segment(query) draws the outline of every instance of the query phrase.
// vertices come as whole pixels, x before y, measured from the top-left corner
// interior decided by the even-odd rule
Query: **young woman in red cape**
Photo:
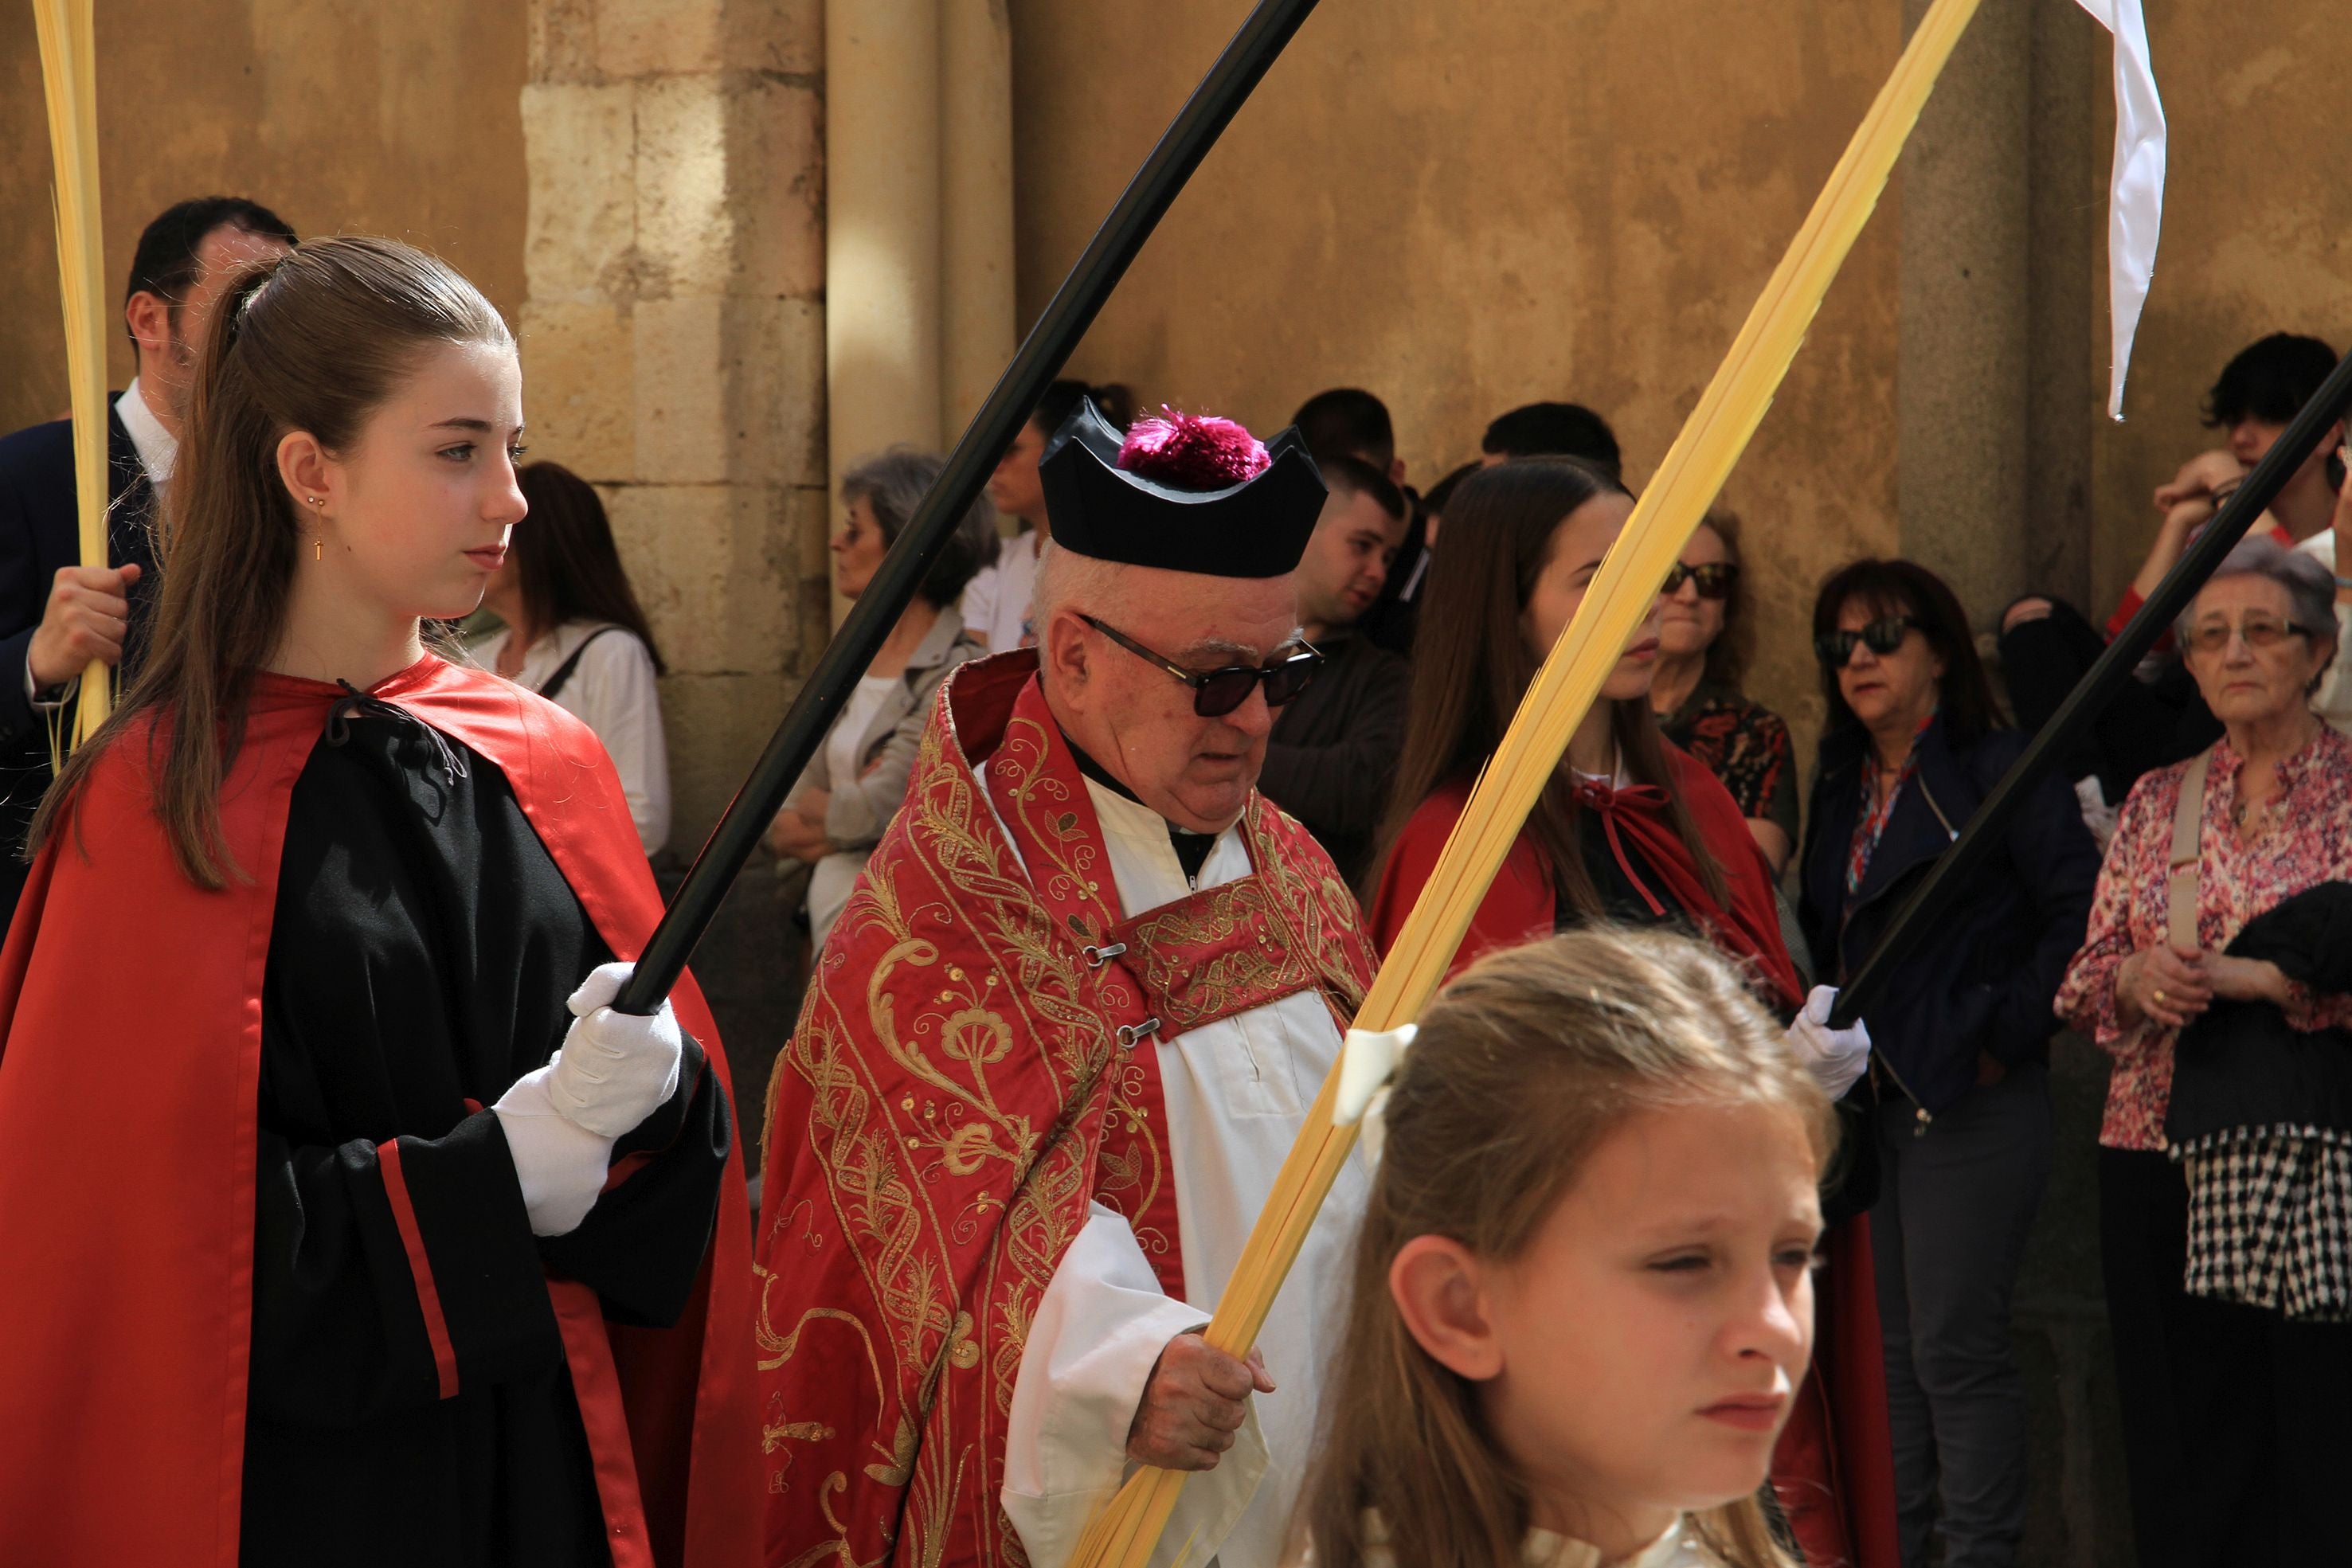
[[[1611,674],[1475,915],[1454,967],[1457,971],[1481,954],[1591,921],[1684,925],[1743,964],[1760,999],[1795,1025],[1790,1041],[1833,1096],[1851,1083],[1864,1057],[1859,1038],[1827,1034],[1820,993],[1810,1009],[1781,934],[1769,872],[1732,798],[1704,766],[1660,737],[1647,700],[1658,653],[1654,609]],[[1411,712],[1371,918],[1375,941],[1385,950],[1400,931],[1541,660],[1570,621],[1602,558],[1632,513],[1633,499],[1612,476],[1570,459],[1501,464],[1467,478],[1448,503],[1444,547],[1433,551],[1414,651]],[[1810,1562],[1895,1568],[1897,1555],[1884,1375],[1864,1222],[1844,1215],[1828,1240],[1815,1369],[1776,1450],[1772,1479],[1781,1511]]]
[[[522,423],[519,361],[504,321],[463,277],[405,246],[349,237],[306,245],[236,280],[205,353],[163,543],[163,600],[140,685],[58,778],[36,823],[31,877],[0,962],[0,1252],[12,1265],[0,1302],[0,1530],[11,1561],[61,1564],[495,1563],[751,1568],[759,1553],[748,1219],[723,1054],[690,981],[649,1019],[608,1007],[660,908],[614,770],[588,730],[548,702],[425,652],[419,622],[469,613],[526,509],[513,474]]]

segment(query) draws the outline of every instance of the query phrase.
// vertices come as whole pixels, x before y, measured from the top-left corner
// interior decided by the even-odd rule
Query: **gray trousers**
[[[2016,1562],[2027,1516],[2027,1396],[2010,1333],[2012,1300],[2026,1239],[2051,1171],[2054,1135],[2045,1066],[2027,1062],[1937,1116],[1925,1136],[1916,1136],[1909,1102],[1901,1102],[1880,1119],[1883,1191],[1870,1216],[1888,1388],[1904,1568],[1927,1568],[1932,1536],[1941,1530],[1944,1568],[2006,1568]]]

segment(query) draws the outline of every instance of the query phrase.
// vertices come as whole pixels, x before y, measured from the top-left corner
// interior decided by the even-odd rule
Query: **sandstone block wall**
[[[673,851],[690,856],[739,782],[823,637],[824,429],[821,8],[781,0],[547,0],[531,7],[529,65],[520,110],[530,187],[520,329],[534,454],[574,467],[604,493],[623,553],[671,664],[663,693],[677,794]]]
[[[604,495],[622,554],[669,662],[662,693],[675,798],[669,873],[692,856],[750,768],[827,633],[821,0],[538,0],[530,6],[528,72],[519,98],[529,185],[520,327],[534,454],[574,467]],[[791,1021],[799,944],[789,901],[764,855],[741,877],[696,967],[724,1028],[747,1131],[755,1128],[768,1066]]]

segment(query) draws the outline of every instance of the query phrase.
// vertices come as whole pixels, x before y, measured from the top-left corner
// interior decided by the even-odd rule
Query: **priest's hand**
[[[1195,1330],[1172,1337],[1153,1367],[1129,1431],[1128,1455],[1140,1463],[1168,1469],[1195,1471],[1213,1469],[1244,1424],[1252,1392],[1272,1394],[1276,1387],[1255,1349],[1244,1361],[1214,1348]]]
[[[611,963],[594,969],[566,1002],[575,1019],[551,1066],[550,1097],[557,1111],[587,1132],[614,1139],[634,1129],[677,1090],[684,1039],[667,999],[654,1015],[641,1017],[616,1012],[610,1006],[634,971],[632,963]]]
[[[142,569],[134,563],[113,569],[70,566],[58,570],[39,622],[27,648],[27,662],[35,685],[44,689],[62,685],[80,674],[94,659],[114,666],[121,657],[129,614],[128,589],[140,579]]]

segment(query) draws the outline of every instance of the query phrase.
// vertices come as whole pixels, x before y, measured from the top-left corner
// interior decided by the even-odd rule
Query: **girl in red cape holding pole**
[[[55,783],[36,823],[31,876],[0,961],[0,1248],[13,1276],[0,1301],[0,1529],[12,1561],[49,1564],[505,1563],[750,1568],[756,1561],[757,1419],[749,1324],[749,1223],[723,1054],[692,982],[647,1019],[608,1008],[661,907],[613,768],[584,727],[530,693],[426,652],[420,622],[470,613],[526,509],[513,476],[522,423],[520,368],[505,322],[463,277],[405,246],[351,237],[305,245],[234,283],[204,356],[163,540],[163,600],[140,685]]]
[[[1482,954],[1593,922],[1683,926],[1741,964],[1759,999],[1790,1022],[1790,1043],[1833,1098],[1852,1083],[1866,1061],[1866,1036],[1824,1029],[1832,992],[1806,996],[1781,935],[1769,874],[1736,803],[1706,767],[1660,737],[1647,700],[1658,652],[1654,611],[1621,657],[1477,911],[1454,967],[1456,972]],[[1572,460],[1528,460],[1499,465],[1467,478],[1448,504],[1444,545],[1434,550],[1413,654],[1414,683],[1384,862],[1370,914],[1375,942],[1385,949],[1400,931],[1540,662],[1572,618],[1602,558],[1632,513],[1633,498],[1611,474]],[[1819,1298],[1821,1334],[1814,1369],[1775,1453],[1772,1481],[1783,1513],[1810,1562],[1895,1568],[1891,1450],[1866,1223],[1833,1189],[1824,1197],[1834,1218]]]

